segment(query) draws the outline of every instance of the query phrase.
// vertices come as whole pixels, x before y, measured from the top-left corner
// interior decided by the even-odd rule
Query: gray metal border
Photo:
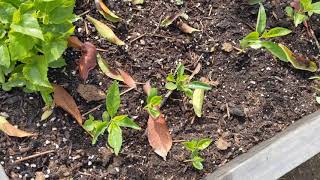
[[[2,166],[0,164],[0,179],[3,180],[9,180],[6,174],[5,173],[5,172]]]
[[[279,178],[320,152],[320,111],[318,111],[301,119],[283,131],[272,138],[254,147],[246,153],[241,155],[220,168],[211,174],[208,175],[206,179],[211,180],[264,180],[277,179]]]

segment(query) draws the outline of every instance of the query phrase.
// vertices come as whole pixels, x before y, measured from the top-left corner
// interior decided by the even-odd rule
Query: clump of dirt
[[[116,24],[109,24],[96,10],[93,1],[78,1],[74,13],[79,14],[89,10],[90,15],[112,26],[119,38],[125,40],[126,46],[118,47],[109,43],[98,35],[92,24],[83,19],[76,22],[76,35],[83,41],[89,41],[105,51],[100,52],[112,67],[120,67],[128,72],[139,82],[144,82],[150,79],[154,86],[161,88],[161,94],[165,93],[164,85],[167,74],[173,70],[180,61],[191,71],[200,61],[203,70],[194,78],[206,77],[211,80],[219,82],[218,86],[211,91],[206,92],[203,117],[194,119],[194,124],[190,123],[194,117],[192,106],[180,93],[173,93],[162,109],[167,118],[170,131],[175,142],[165,162],[155,154],[149,145],[144,131],[123,130],[124,142],[120,156],[114,156],[106,147],[106,136],[93,146],[90,138],[72,118],[60,109],[55,109],[49,121],[39,122],[43,105],[39,94],[27,94],[18,90],[7,92],[0,91],[0,112],[8,114],[10,122],[22,129],[38,133],[37,137],[18,139],[2,135],[0,139],[0,161],[10,178],[28,178],[35,177],[35,173],[41,171],[49,178],[57,178],[72,177],[76,179],[95,179],[99,178],[120,179],[198,179],[213,171],[260,142],[270,138],[300,118],[317,110],[312,83],[308,78],[313,74],[293,69],[288,65],[273,58],[269,53],[262,50],[249,50],[245,53],[239,54],[235,49],[229,53],[222,49],[223,43],[231,43],[234,47],[239,47],[239,40],[254,29],[258,8],[237,0],[205,0],[185,1],[184,6],[176,6],[172,1],[147,1],[140,7],[124,1],[107,1],[108,7],[125,20]],[[87,102],[79,96],[76,90],[79,84],[93,84],[105,91],[112,81],[95,68],[85,83],[79,78],[76,61],[81,55],[73,49],[68,49],[64,55],[67,60],[67,67],[50,71],[50,81],[65,87],[75,99],[82,114],[105,102]],[[310,57],[315,57],[318,53],[314,45],[302,27],[295,28],[282,12],[288,1],[282,1],[276,8],[267,2],[266,7],[268,14],[268,27],[280,26],[294,29],[293,34],[276,40]],[[190,155],[178,141],[196,138],[212,138],[215,142],[222,136],[231,146],[225,150],[219,150],[214,143],[200,154],[205,158],[203,171],[197,171],[190,164],[184,162]],[[136,117],[136,122],[145,130],[148,116],[143,108],[146,98],[140,86],[136,91],[132,91],[122,95],[121,113]],[[178,11],[184,8],[189,17],[188,24],[202,31],[190,35],[182,33],[177,27],[159,28],[159,21],[167,15]],[[52,153],[18,163],[14,163],[17,159],[53,149]],[[101,117],[105,105],[92,113],[96,118]],[[89,29],[87,33],[85,23]]]

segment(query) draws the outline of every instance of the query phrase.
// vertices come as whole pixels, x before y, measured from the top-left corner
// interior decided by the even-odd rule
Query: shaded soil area
[[[35,172],[42,172],[51,179],[72,177],[76,179],[198,179],[213,171],[260,142],[270,138],[300,118],[317,110],[315,99],[314,83],[307,78],[315,74],[295,70],[287,64],[277,61],[268,53],[262,50],[250,50],[240,54],[235,50],[229,53],[222,50],[222,43],[230,43],[239,48],[239,40],[254,29],[258,7],[249,5],[239,0],[185,0],[184,6],[176,6],[173,1],[147,0],[143,6],[135,6],[128,2],[113,0],[107,1],[108,6],[125,20],[116,24],[109,24],[96,10],[93,1],[79,1],[74,12],[78,15],[90,9],[90,15],[110,25],[118,36],[128,44],[122,48],[112,45],[98,35],[92,24],[82,19],[76,22],[76,35],[83,41],[90,41],[103,50],[102,55],[112,67],[120,67],[128,72],[139,82],[144,82],[150,79],[153,85],[158,87],[164,96],[165,77],[182,61],[191,72],[200,61],[202,69],[195,78],[206,77],[211,80],[219,82],[217,87],[206,93],[203,118],[195,118],[193,123],[194,114],[191,104],[179,93],[173,93],[161,110],[166,116],[172,136],[175,142],[165,161],[155,154],[149,144],[144,131],[123,130],[124,142],[120,156],[114,156],[106,147],[106,135],[95,145],[91,145],[91,139],[75,121],[61,109],[55,109],[53,115],[46,121],[39,121],[44,104],[38,94],[27,94],[19,90],[8,92],[0,91],[0,112],[9,117],[10,122],[22,129],[38,133],[37,137],[19,139],[0,134],[0,161],[11,178],[26,178],[35,177]],[[50,70],[50,81],[65,87],[75,99],[83,114],[105,101],[88,103],[80,97],[76,90],[78,85],[85,83],[95,85],[105,91],[112,81],[97,68],[91,73],[86,83],[80,80],[75,62],[80,54],[73,49],[68,49],[64,55],[68,65],[63,69]],[[315,58],[318,52],[313,43],[302,26],[295,29],[292,24],[286,17],[283,10],[289,1],[283,1],[275,7],[268,1],[265,6],[268,14],[268,28],[278,26],[294,29],[290,35],[275,41],[284,43],[293,50],[304,54],[311,58]],[[226,150],[220,151],[214,143],[202,152],[200,156],[205,157],[203,172],[195,170],[190,163],[183,162],[191,155],[179,142],[196,138],[210,138],[215,141],[222,136],[232,145]],[[129,114],[145,130],[148,116],[144,109],[146,98],[140,85],[137,90],[128,92],[121,97],[121,114]],[[184,8],[189,17],[188,24],[202,31],[191,35],[182,33],[177,27],[159,28],[159,22],[167,15],[177,12]],[[55,150],[51,153],[18,163],[13,163],[18,159],[49,150]],[[104,104],[100,109],[92,113],[96,118],[100,117],[105,108]],[[313,28],[319,27],[319,21],[313,21]],[[231,113],[227,116],[226,103]],[[89,30],[87,35],[85,22]],[[127,89],[123,85],[122,90]]]

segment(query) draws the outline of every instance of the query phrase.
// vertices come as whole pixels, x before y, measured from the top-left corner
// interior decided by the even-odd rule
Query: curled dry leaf
[[[182,21],[178,21],[177,24],[178,27],[182,32],[192,34],[190,33],[201,31],[190,26],[184,22]]]
[[[223,137],[220,137],[215,143],[218,149],[221,150],[225,150],[231,146],[231,143],[227,142]]]
[[[281,44],[279,44],[279,45],[285,53],[288,60],[293,66],[294,68],[298,69],[312,72],[316,72],[318,68],[316,63],[308,59],[303,56],[294,54],[290,49],[285,46]]]
[[[97,61],[99,66],[103,73],[107,75],[109,77],[116,80],[123,81],[124,81],[122,77],[119,72],[118,72],[115,70],[109,67],[108,63],[102,58],[100,54],[98,54],[97,57]]]
[[[145,3],[144,2],[144,0],[132,0],[132,3],[136,5],[141,4]]]
[[[206,90],[202,89],[195,89],[193,93],[192,102],[193,107],[195,114],[199,117],[203,116],[202,115],[202,108],[204,100],[204,91]]]
[[[74,36],[70,36],[68,39],[68,46],[71,47],[75,48],[80,50],[83,45],[83,43],[77,38],[79,37]]]
[[[80,77],[84,80],[86,80],[88,77],[89,71],[90,71],[95,68],[95,67],[97,63],[97,52],[96,48],[93,44],[89,42],[85,42],[81,47],[81,51],[82,55],[80,58],[79,63],[79,69]]]
[[[83,98],[88,102],[95,101],[99,101],[105,99],[105,95],[106,96],[104,92],[95,86],[93,85],[89,85],[79,84],[77,91],[80,95]]]
[[[169,152],[172,146],[172,138],[169,132],[169,130],[165,119],[163,114],[159,114],[161,115],[157,119],[153,119],[150,115],[149,117],[147,125],[147,134],[149,143],[156,153],[162,157],[166,160],[167,153]]]
[[[53,111],[53,109],[49,108],[47,110],[46,108],[41,116],[41,121],[43,121],[47,119],[52,115]]]
[[[116,15],[104,4],[102,0],[95,0],[96,8],[98,9],[99,13],[103,15],[106,19],[112,22],[118,22],[122,19]]]
[[[176,13],[170,16],[168,16],[164,19],[161,21],[160,26],[163,27],[167,27],[173,23],[176,19],[180,17],[184,17],[186,19],[189,17],[183,12],[185,11],[181,11],[178,13]]]
[[[7,121],[5,117],[1,116],[0,117],[0,131],[2,131],[9,136],[19,137],[23,137],[34,136],[35,134],[24,131],[17,128],[12,125]]]
[[[131,88],[136,88],[136,83],[134,79],[126,72],[120,69],[118,69],[118,70],[120,74],[123,79],[123,82]]]
[[[87,19],[95,26],[100,35],[108,40],[108,41],[117,45],[125,45],[125,43],[117,37],[114,33],[111,28],[108,27],[108,26],[101,22],[88,15],[87,14]]]
[[[81,127],[83,123],[83,120],[79,110],[72,96],[62,87],[58,85],[54,85],[54,92],[53,99],[54,97],[54,102],[56,105],[57,106],[62,108],[63,109],[75,118],[79,125],[80,123]]]

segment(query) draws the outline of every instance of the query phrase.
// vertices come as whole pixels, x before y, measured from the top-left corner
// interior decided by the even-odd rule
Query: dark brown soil
[[[77,22],[76,34],[82,41],[89,41],[107,51],[101,53],[112,67],[120,67],[130,73],[137,81],[144,82],[151,78],[153,85],[160,88],[163,95],[166,75],[175,68],[178,62],[183,62],[191,71],[199,61],[204,66],[196,78],[205,77],[220,83],[217,87],[206,93],[203,118],[195,118],[193,125],[191,122],[194,117],[192,106],[178,93],[173,94],[162,109],[167,118],[169,128],[174,140],[190,140],[194,138],[212,138],[215,142],[222,134],[231,145],[227,150],[219,151],[214,143],[200,154],[205,158],[204,171],[197,171],[188,163],[183,162],[191,155],[182,147],[181,143],[174,143],[173,147],[165,161],[155,154],[149,144],[144,132],[124,129],[124,144],[120,155],[116,158],[106,147],[106,135],[93,147],[90,138],[76,122],[61,109],[55,109],[53,115],[45,123],[40,121],[43,104],[38,94],[27,94],[19,90],[8,92],[0,92],[0,112],[8,114],[11,123],[22,129],[38,133],[38,137],[21,139],[8,137],[1,133],[0,140],[0,161],[11,178],[27,178],[34,177],[36,172],[41,171],[47,176],[53,179],[71,177],[75,179],[96,179],[104,177],[108,179],[196,179],[203,177],[260,142],[270,138],[300,118],[317,110],[313,82],[307,78],[314,74],[295,70],[287,64],[278,61],[265,51],[251,50],[238,55],[236,49],[230,53],[222,51],[222,44],[226,42],[238,47],[240,39],[250,32],[255,25],[258,6],[250,6],[239,0],[185,0],[185,5],[181,7],[175,5],[174,1],[149,0],[142,6],[135,6],[123,1],[110,0],[106,4],[126,21],[117,24],[113,24],[116,34],[128,44],[124,47],[118,47],[109,43],[98,35],[92,25],[88,22],[89,36],[86,33],[83,19]],[[75,60],[79,58],[79,53],[69,48],[65,54],[68,64],[65,68],[50,71],[50,80],[63,86],[74,96],[82,114],[104,102],[86,103],[76,91],[78,84],[82,83],[77,72]],[[121,113],[135,117],[137,123],[145,130],[148,116],[143,109],[145,98],[141,87],[136,91],[131,91],[122,96]],[[291,35],[275,40],[288,45],[291,49],[313,58],[319,53],[302,26],[295,29]],[[167,15],[178,11],[184,7],[189,17],[188,23],[203,31],[192,35],[184,34],[175,27],[159,28],[159,21]],[[268,14],[268,27],[282,26],[293,29],[291,21],[287,20],[283,12],[286,0],[276,7],[269,3],[265,4]],[[112,81],[95,68],[86,83],[98,86],[105,91]],[[75,10],[78,15],[90,9],[89,14],[108,24],[96,10],[93,1],[79,1]],[[12,163],[17,159],[48,150],[55,150],[55,152],[17,164]],[[225,106],[227,103],[231,111],[243,112],[228,117]],[[92,114],[100,118],[105,106]],[[319,27],[319,21],[312,21],[313,28]],[[139,35],[145,35],[134,41]],[[214,53],[209,51],[215,47]]]

